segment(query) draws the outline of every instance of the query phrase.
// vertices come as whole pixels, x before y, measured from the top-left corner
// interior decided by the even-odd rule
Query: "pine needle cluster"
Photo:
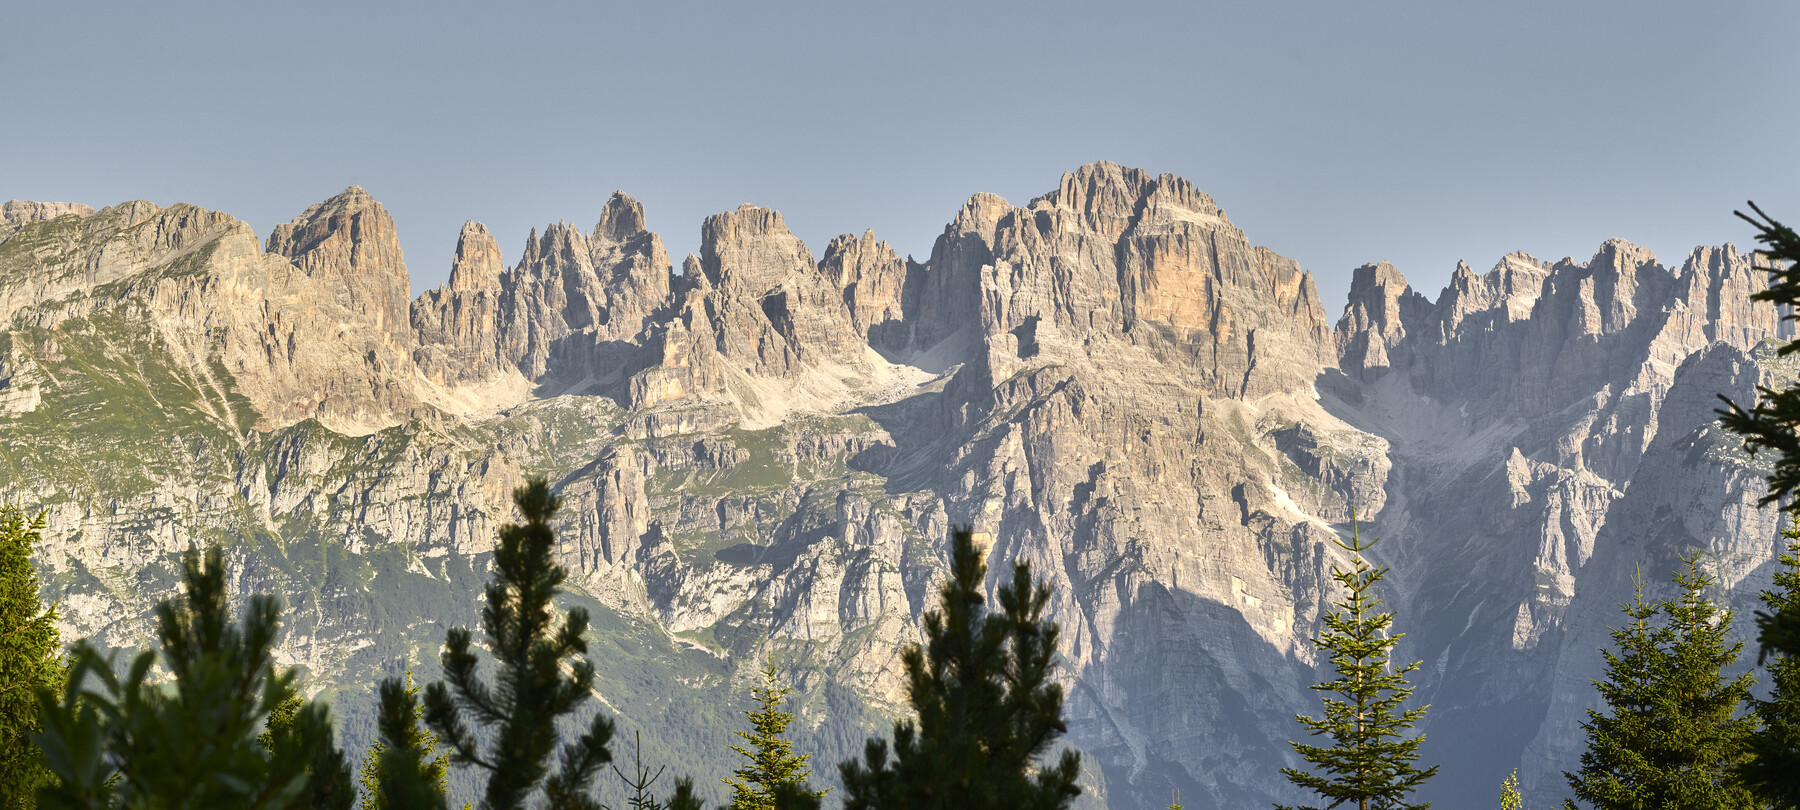
[[[1752,701],[1753,707],[1762,727],[1749,736],[1750,759],[1741,768],[1741,777],[1771,806],[1785,810],[1800,808],[1800,654],[1770,649],[1761,657],[1771,683],[1770,699]],[[1773,575],[1774,588],[1761,592],[1760,597],[1770,614],[1800,616],[1800,512],[1790,512],[1790,526],[1783,530],[1784,547],[1776,560],[1780,568]]]
[[[452,753],[452,762],[485,770],[489,776],[480,808],[484,810],[514,810],[538,792],[548,808],[599,810],[588,789],[596,775],[612,760],[608,745],[614,732],[611,719],[598,712],[580,738],[560,745],[557,720],[574,712],[594,692],[594,666],[585,658],[588,615],[584,608],[572,608],[558,627],[553,601],[567,575],[554,560],[555,535],[550,523],[561,503],[541,477],[514,491],[514,503],[527,522],[503,526],[499,531],[494,578],[487,587],[481,625],[495,660],[494,685],[479,678],[478,661],[467,628],[450,629],[441,658],[446,681],[432,683],[425,692],[425,721]],[[491,742],[484,746],[469,723],[489,729]],[[552,774],[548,765],[553,753],[560,753],[557,771]],[[397,682],[383,693],[400,693]],[[397,706],[391,711],[397,718],[405,713]]]

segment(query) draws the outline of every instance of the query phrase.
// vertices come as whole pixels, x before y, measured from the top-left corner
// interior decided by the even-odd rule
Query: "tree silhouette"
[[[60,636],[54,624],[59,615],[54,607],[44,608],[39,599],[39,578],[30,558],[34,547],[42,541],[43,517],[28,521],[19,508],[0,504],[0,810],[35,807],[37,789],[51,777],[30,737],[40,729],[37,690],[54,688],[64,673],[59,654]]]
[[[774,663],[771,659],[760,672],[762,684],[751,689],[752,698],[757,704],[757,710],[743,712],[751,722],[752,730],[736,732],[750,747],[732,746],[732,750],[750,760],[723,781],[733,788],[732,810],[775,810],[777,796],[783,786],[792,787],[791,793],[808,793],[816,798],[825,795],[822,791],[814,792],[806,788],[810,754],[793,754],[791,743],[784,735],[794,716],[780,709],[791,689],[779,681]]]
[[[892,746],[880,738],[868,740],[863,759],[841,763],[846,810],[924,810],[974,808],[1050,809],[1067,807],[1078,794],[1079,755],[1066,749],[1055,766],[1036,762],[1066,728],[1061,718],[1062,690],[1050,681],[1059,630],[1042,616],[1050,595],[1047,585],[1034,587],[1028,564],[1015,563],[1011,582],[997,591],[1001,612],[986,611],[982,591],[987,569],[974,545],[970,528],[952,531],[952,576],[943,586],[940,609],[925,615],[926,644],[909,646],[902,654],[914,718],[895,723]]]
[[[160,603],[156,610],[162,662],[170,678],[166,685],[151,677],[156,654],[147,650],[135,657],[123,679],[87,639],[77,643],[61,694],[40,690],[44,730],[35,738],[58,782],[40,791],[38,804],[45,808],[153,808],[171,810],[227,807],[247,810],[312,808],[346,810],[352,803],[348,768],[333,741],[328,709],[319,702],[301,702],[265,726],[265,720],[295,699],[295,673],[276,668],[271,655],[279,632],[280,607],[274,596],[252,596],[241,625],[230,620],[223,553],[215,546],[202,557],[190,551],[184,558],[185,595]]]
[[[552,602],[567,574],[552,558],[555,537],[549,523],[561,504],[542,478],[535,478],[513,492],[514,501],[526,523],[504,525],[499,531],[494,578],[486,588],[482,627],[495,661],[494,683],[488,685],[477,673],[478,657],[471,649],[471,633],[464,627],[449,630],[441,658],[447,682],[432,683],[425,692],[426,723],[452,751],[452,763],[484,769],[489,777],[480,806],[485,810],[510,810],[524,806],[534,791],[541,791],[546,807],[596,810],[599,806],[587,792],[592,779],[612,759],[608,747],[614,728],[608,717],[596,712],[586,732],[575,741],[558,746],[557,720],[574,712],[593,692],[594,666],[585,659],[588,616],[583,608],[572,608],[558,627]],[[482,746],[468,722],[493,730],[490,745]],[[550,774],[548,760],[561,748],[557,773]]]

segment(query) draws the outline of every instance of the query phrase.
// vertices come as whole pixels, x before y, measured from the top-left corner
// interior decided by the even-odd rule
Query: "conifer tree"
[[[356,800],[349,764],[342,750],[333,745],[316,747],[296,754],[309,757],[310,786],[302,806],[315,810],[350,810]],[[304,702],[299,693],[295,692],[270,712],[265,722],[265,731],[257,738],[272,759],[282,759],[287,753],[278,749],[283,745],[292,745],[299,737],[294,733]]]
[[[1772,451],[1776,457],[1768,479],[1769,491],[1760,501],[1765,505],[1786,500],[1791,510],[1800,508],[1794,497],[1800,486],[1800,385],[1791,385],[1780,391],[1759,385],[1757,401],[1748,411],[1721,394],[1727,408],[1719,410],[1721,425],[1742,437],[1745,448],[1753,455],[1761,451]],[[1742,775],[1762,799],[1777,807],[1800,807],[1800,741],[1794,735],[1790,710],[1759,706],[1759,713],[1771,728],[1753,740],[1753,761]],[[1792,312],[1800,309],[1800,233],[1768,216],[1752,202],[1748,204],[1755,216],[1733,212],[1756,228],[1765,263],[1760,266],[1771,276],[1768,288],[1751,296],[1754,300],[1767,301]],[[1782,660],[1800,660],[1800,605],[1785,601],[1757,614],[1761,663],[1768,663],[1772,654],[1778,667]],[[1800,351],[1800,339],[1779,348],[1780,357]],[[1792,671],[1771,666],[1772,678],[1793,678]],[[1781,695],[1791,691],[1777,682],[1777,703],[1782,703]]]
[[[1748,673],[1727,680],[1723,671],[1735,661],[1743,644],[1729,644],[1731,613],[1714,605],[1703,593],[1712,582],[1699,568],[1697,553],[1684,559],[1686,569],[1674,575],[1681,596],[1654,606],[1645,599],[1643,578],[1634,576],[1635,601],[1620,607],[1632,622],[1611,632],[1617,652],[1604,650],[1607,680],[1594,682],[1610,714],[1591,709],[1584,727],[1589,741],[1578,772],[1564,774],[1577,799],[1601,810],[1622,810],[1653,807],[1716,810],[1757,806],[1754,796],[1732,776],[1744,759],[1744,746],[1755,725],[1754,718],[1736,716],[1748,695],[1753,677]],[[1661,627],[1650,622],[1659,612],[1667,621]],[[1565,800],[1564,807],[1573,810],[1575,802]]]
[[[1517,768],[1503,781],[1500,802],[1500,810],[1523,810],[1523,800],[1519,789]]]
[[[360,810],[382,810],[417,807],[443,805],[448,791],[448,754],[439,752],[437,736],[422,727],[422,709],[417,699],[419,688],[413,684],[412,672],[407,671],[404,683],[394,678],[385,679],[378,687],[380,713],[378,719],[379,738],[370,745],[359,779],[364,791]],[[400,801],[391,801],[390,796],[406,797]]]
[[[1770,699],[1752,701],[1762,727],[1750,736],[1750,759],[1744,764],[1741,774],[1747,784],[1770,806],[1782,810],[1800,809],[1800,657],[1790,653],[1772,652],[1762,657],[1771,681]],[[1772,614],[1800,615],[1800,512],[1791,512],[1789,527],[1782,532],[1786,544],[1777,561],[1781,567],[1773,576],[1774,589],[1761,592],[1762,601]]]
[[[1420,661],[1397,669],[1391,667],[1391,653],[1403,634],[1388,634],[1394,614],[1377,611],[1381,603],[1372,590],[1385,576],[1386,566],[1371,566],[1362,555],[1379,540],[1362,541],[1352,512],[1352,541],[1333,540],[1354,555],[1350,571],[1333,566],[1332,576],[1346,591],[1346,597],[1324,616],[1326,629],[1315,641],[1317,648],[1328,652],[1337,677],[1310,687],[1323,694],[1324,717],[1296,716],[1312,735],[1330,737],[1331,747],[1292,742],[1297,752],[1314,767],[1315,774],[1284,767],[1283,774],[1294,784],[1319,794],[1330,808],[1351,804],[1360,810],[1395,808],[1422,810],[1430,803],[1408,804],[1414,790],[1437,773],[1437,765],[1422,770],[1415,765],[1425,735],[1407,736],[1406,732],[1422,718],[1428,706],[1403,709],[1413,690],[1404,676],[1420,667]]]
[[[1765,505],[1785,500],[1791,501],[1800,487],[1800,384],[1778,391],[1759,385],[1757,402],[1748,411],[1721,394],[1726,407],[1718,411],[1721,425],[1742,437],[1746,450],[1753,455],[1763,451],[1772,451],[1776,454],[1772,473],[1768,476],[1769,490],[1760,502]],[[1758,230],[1758,240],[1766,246],[1760,253],[1768,261],[1759,267],[1770,274],[1769,288],[1751,295],[1753,300],[1770,302],[1778,306],[1800,308],[1800,234],[1767,216],[1753,203],[1748,204],[1757,216],[1733,212]],[[1800,339],[1778,349],[1780,357],[1800,351]]]
[[[807,766],[811,754],[793,754],[791,741],[784,736],[793,714],[780,710],[791,688],[780,682],[772,658],[761,671],[762,684],[750,690],[758,709],[744,712],[751,724],[753,730],[736,732],[750,747],[732,746],[732,750],[750,760],[723,781],[733,788],[732,810],[775,810],[777,795],[781,786],[792,786],[794,793],[807,793],[820,798],[825,794],[808,790],[806,784],[809,774]]]
[[[43,730],[35,738],[57,783],[39,791],[40,808],[112,808],[172,810],[226,807],[246,810],[350,807],[347,768],[315,772],[315,763],[343,763],[334,743],[328,709],[319,702],[302,702],[289,718],[265,727],[265,719],[295,695],[295,673],[275,667],[271,654],[279,632],[279,603],[271,596],[253,596],[241,625],[230,620],[222,552],[214,546],[203,558],[191,551],[184,559],[185,594],[157,606],[158,634],[168,684],[159,683],[150,675],[157,656],[148,650],[135,657],[123,678],[87,639],[77,643],[61,694],[40,690]]]
[[[54,623],[58,616],[54,607],[44,608],[39,599],[39,579],[30,558],[34,547],[41,542],[42,516],[28,521],[18,507],[0,504],[0,810],[36,807],[36,790],[49,779],[49,772],[42,764],[31,735],[39,731],[38,689],[54,689],[64,673],[59,654],[60,637]]]
[[[1011,583],[997,590],[1000,612],[987,611],[982,593],[987,568],[973,542],[972,530],[964,528],[953,531],[951,576],[943,586],[940,609],[925,615],[926,645],[910,645],[902,654],[914,718],[895,723],[892,745],[878,737],[867,741],[863,760],[841,763],[846,810],[913,810],[1011,808],[1042,810],[1067,807],[1078,794],[1079,755],[1066,749],[1055,766],[1037,763],[1066,727],[1061,718],[1062,690],[1050,681],[1057,643],[1058,627],[1042,617],[1049,598],[1048,586],[1034,587],[1028,564],[1015,563]]]
[[[557,627],[553,600],[567,574],[551,557],[555,539],[550,523],[561,502],[538,477],[513,492],[514,502],[527,522],[502,526],[496,551],[494,578],[487,587],[482,626],[496,663],[492,686],[477,675],[478,656],[471,650],[471,633],[464,627],[449,630],[441,658],[447,682],[432,683],[425,693],[426,723],[452,752],[452,763],[484,769],[489,777],[480,807],[484,810],[511,810],[525,806],[532,793],[541,791],[546,807],[585,810],[599,807],[588,793],[591,780],[612,759],[608,747],[614,724],[603,714],[596,712],[587,731],[574,741],[558,746],[557,720],[574,712],[593,690],[594,668],[585,658],[588,615],[583,608],[572,608]],[[482,746],[469,722],[491,729],[491,744]],[[548,761],[560,748],[559,769],[551,775]]]
[[[1764,505],[1786,500],[1793,503],[1800,486],[1800,383],[1778,391],[1761,385],[1754,406],[1747,410],[1723,395],[1719,396],[1727,407],[1718,411],[1722,427],[1741,436],[1745,449],[1752,455],[1771,450],[1776,456],[1768,482],[1770,488],[1759,502]],[[1800,311],[1800,233],[1768,216],[1752,202],[1748,204],[1756,216],[1733,212],[1758,230],[1757,240],[1765,245],[1760,253],[1767,261],[1760,267],[1770,274],[1769,288],[1752,295],[1752,299]],[[1759,638],[1764,651],[1777,651],[1800,657],[1800,611],[1788,610],[1758,614]],[[1800,339],[1779,348],[1778,356],[1787,356],[1800,351]]]

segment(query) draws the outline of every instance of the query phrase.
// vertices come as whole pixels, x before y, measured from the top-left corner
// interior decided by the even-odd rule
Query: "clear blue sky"
[[[1585,258],[1607,237],[1628,237],[1675,263],[1693,244],[1750,240],[1730,211],[1748,197],[1800,221],[1799,2],[1693,2],[921,3],[636,2],[631,4],[389,3],[96,3],[10,3],[0,21],[0,199],[190,202],[245,218],[261,233],[353,183],[366,187],[394,213],[417,291],[442,282],[463,220],[486,221],[512,264],[530,228],[563,218],[590,227],[615,187],[639,197],[676,258],[696,248],[701,218],[747,201],[778,208],[817,255],[832,235],[869,229],[920,259],[968,194],[991,190],[1018,204],[1053,188],[1061,172],[1100,158],[1187,177],[1215,196],[1253,241],[1295,258],[1319,278],[1334,317],[1354,265],[1387,258],[1434,298],[1459,258],[1484,270],[1508,250]]]

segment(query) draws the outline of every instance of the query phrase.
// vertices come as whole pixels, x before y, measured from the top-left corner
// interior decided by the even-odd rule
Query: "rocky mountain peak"
[[[412,342],[408,313],[411,297],[410,282],[393,219],[363,188],[354,185],[334,197],[314,205],[288,223],[275,226],[268,239],[267,251],[287,258],[308,275],[321,281],[340,304],[401,343]]]
[[[716,214],[707,218],[702,228],[700,256],[703,270],[716,287],[734,283],[756,292],[765,291],[777,285],[790,274],[810,272],[815,266],[811,253],[799,239],[789,232],[779,211],[745,203],[733,211]]]
[[[448,282],[450,290],[497,290],[500,285],[500,276],[506,270],[497,243],[484,224],[469,219],[464,225],[460,234]]]
[[[601,217],[594,229],[594,239],[617,242],[627,240],[645,232],[648,228],[643,205],[623,191],[615,191],[604,206]]]
[[[819,271],[840,290],[855,329],[873,342],[890,343],[882,333],[885,323],[897,328],[905,316],[904,294],[908,265],[886,241],[878,241],[871,229],[859,237],[848,234],[839,235],[829,243],[819,263]]]
[[[1222,211],[1209,196],[1184,179],[1170,174],[1154,176],[1145,171],[1108,162],[1097,162],[1064,174],[1057,190],[1038,199],[1079,212],[1089,227],[1114,239],[1142,217],[1155,222],[1189,221],[1214,226],[1228,226]]]
[[[1394,365],[1388,354],[1401,345],[1407,335],[1418,330],[1430,313],[1431,304],[1424,296],[1413,290],[1403,275],[1385,260],[1354,269],[1346,308],[1335,329],[1340,368],[1347,373],[1361,376],[1368,370]]]
[[[94,214],[94,209],[82,203],[26,201],[14,199],[0,205],[0,219],[17,223],[45,221],[69,214],[85,217]]]
[[[986,242],[991,240],[1001,218],[1011,211],[1012,207],[1006,199],[996,194],[983,192],[975,194],[968,198],[945,231],[946,234],[971,234],[980,235]]]

